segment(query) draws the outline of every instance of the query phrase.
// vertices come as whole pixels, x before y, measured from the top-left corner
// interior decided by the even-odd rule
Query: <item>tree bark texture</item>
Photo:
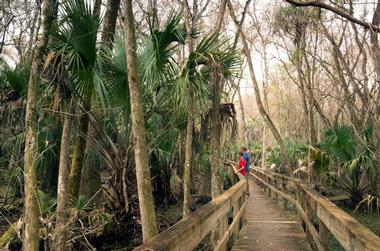
[[[37,144],[38,144],[37,125],[37,105],[39,84],[41,80],[42,68],[46,47],[48,43],[50,31],[56,18],[55,11],[57,3],[55,0],[46,0],[43,4],[43,30],[41,39],[38,43],[33,59],[29,78],[27,95],[26,118],[25,146],[24,157],[24,173],[25,177],[24,186],[25,191],[24,206],[24,212],[25,224],[23,244],[23,250],[34,251],[39,251],[39,211],[37,194],[38,190],[36,172]]]
[[[68,186],[70,170],[69,167],[70,137],[71,131],[71,101],[66,110],[67,110],[63,117],[64,121],[62,130],[60,150],[59,169],[58,181],[57,194],[57,199],[56,220],[55,233],[53,243],[53,250],[58,251],[66,251],[66,231],[68,215]]]
[[[89,117],[86,111],[79,119],[79,123],[78,130],[75,140],[73,150],[72,165],[70,170],[69,183],[69,195],[68,195],[70,199],[75,199],[78,197],[79,193],[81,178],[81,174],[84,160],[86,152],[86,137],[88,129]]]
[[[186,217],[190,211],[190,207],[191,199],[190,195],[191,189],[191,182],[190,178],[191,174],[192,152],[193,132],[193,125],[194,101],[192,87],[192,83],[189,83],[189,91],[188,104],[187,108],[188,108],[186,133],[185,152],[184,170],[183,179],[184,198],[183,207],[183,217]],[[192,29],[190,12],[185,0],[183,3],[185,11],[184,12],[184,19],[186,31],[191,34]],[[194,43],[193,39],[190,34],[188,37],[188,50],[190,55],[194,50]],[[190,69],[189,81],[193,81],[192,69]]]
[[[120,6],[120,0],[108,0],[107,5],[107,7],[104,19],[103,30],[101,38],[102,43],[103,42],[110,43],[111,46],[114,40],[116,25],[118,14],[118,13]]]
[[[134,142],[134,148],[136,169],[137,185],[143,236],[143,241],[146,241],[157,235],[156,218],[151,183],[151,179],[148,158],[148,151],[145,139],[145,126],[143,104],[142,94],[139,84],[137,67],[136,42],[135,28],[132,4],[131,0],[124,0],[125,16],[125,30],[126,35],[125,46],[127,54],[128,80],[131,103],[131,111],[132,131]]]

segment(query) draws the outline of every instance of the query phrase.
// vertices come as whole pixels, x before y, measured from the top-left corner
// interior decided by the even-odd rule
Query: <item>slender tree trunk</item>
[[[269,109],[269,105],[267,92],[267,88],[269,84],[269,69],[266,48],[267,50],[267,41],[265,38],[263,45],[263,52],[264,70],[264,74],[263,91],[265,108],[269,117],[270,112]],[[262,160],[261,167],[265,169],[266,163],[266,144],[267,132],[265,123],[263,127],[262,144]]]
[[[156,220],[156,216],[151,185],[151,179],[148,158],[148,150],[146,144],[145,134],[146,136],[142,95],[139,84],[137,65],[135,26],[132,5],[132,0],[125,0],[125,30],[126,35],[125,46],[127,53],[128,79],[131,103],[131,112],[132,130],[134,142],[134,148],[136,167],[136,172],[141,219],[143,236],[143,241],[147,241],[157,234]]]
[[[186,217],[190,211],[190,205],[191,199],[190,195],[191,187],[191,183],[190,179],[191,173],[192,149],[193,133],[193,121],[194,105],[193,92],[191,89],[192,84],[190,82],[189,87],[188,107],[186,135],[185,152],[184,172],[183,177],[184,198],[183,209],[183,217]],[[183,2],[185,11],[184,12],[184,18],[186,31],[190,34],[192,29],[190,21],[190,15],[188,7],[185,0]],[[191,34],[188,38],[188,49],[190,55],[194,50],[194,42]],[[193,76],[190,72],[190,81],[193,81]]]
[[[35,7],[34,15],[30,30],[31,30],[30,37],[28,43],[26,54],[26,60],[28,63],[30,59],[31,61],[32,55],[32,51],[33,43],[35,39],[35,34],[37,26],[39,14],[40,12],[40,7],[39,3],[36,9]],[[38,33],[38,30],[37,31]]]
[[[262,158],[261,167],[264,168],[265,168],[266,164],[266,125],[263,126],[262,144]]]
[[[211,181],[211,191],[212,199],[214,199],[220,195],[222,190],[221,186],[221,182],[219,173],[220,163],[220,138],[221,128],[220,105],[220,97],[221,89],[220,84],[221,86],[220,80],[217,75],[217,70],[213,66],[212,73],[211,81],[212,87],[212,106],[210,122],[211,124],[210,134],[211,140],[211,172],[212,176]]]
[[[230,12],[230,15],[240,35],[243,45],[243,51],[247,59],[248,66],[252,83],[254,88],[255,97],[257,106],[262,117],[269,127],[275,138],[280,147],[281,152],[287,165],[290,164],[286,148],[281,136],[278,131],[276,127],[270,117],[265,110],[262,103],[260,92],[257,81],[255,75],[252,60],[246,37],[242,30],[240,28],[230,1],[228,0],[227,4]]]
[[[222,191],[222,186],[220,177],[219,172],[221,161],[221,122],[220,109],[221,97],[221,93],[223,89],[223,84],[222,80],[218,75],[219,70],[217,66],[213,65],[212,68],[210,83],[212,87],[212,106],[210,123],[211,123],[210,135],[211,139],[211,171],[212,175],[211,180],[211,191],[212,199],[214,199],[220,195]],[[222,27],[226,5],[226,0],[222,0],[219,8],[216,25],[215,25],[213,33],[218,34]]]
[[[378,33],[373,31],[372,30],[370,39],[372,44],[371,49],[372,49],[373,59],[375,67],[374,67],[376,75],[376,85],[379,85],[380,81],[380,49],[378,37]],[[380,23],[380,0],[378,0],[377,3],[375,11],[373,16],[372,23],[373,25],[378,26]],[[379,117],[380,109],[379,106],[375,111],[375,115],[373,119],[373,123],[375,124],[379,124],[378,119],[379,121]],[[378,193],[380,190],[380,171],[378,167],[377,172],[377,180],[376,178],[377,183],[377,187],[376,188]],[[379,126],[375,132],[375,136],[378,143],[380,142],[380,137]],[[375,99],[376,97],[377,104],[379,103],[380,99],[380,90],[378,89]],[[380,152],[379,148],[376,148],[375,153],[376,159],[379,159],[380,153]]]
[[[80,185],[79,194],[84,195],[89,198],[95,195],[101,186],[101,180],[99,166],[94,159],[94,154],[92,147],[93,144],[96,143],[97,131],[92,121],[88,121],[88,126],[86,138],[85,157],[83,161],[83,167],[81,171],[80,180]]]
[[[243,132],[244,142],[246,146],[247,148],[248,146],[248,132],[246,124],[245,113],[244,105],[242,99],[240,87],[240,85],[239,84],[238,88],[239,104],[240,102],[241,113],[243,125]],[[249,3],[250,5],[251,0],[247,0],[239,23],[238,24],[238,28],[234,39],[233,48],[236,48],[237,43],[240,36],[240,31],[244,22],[245,18],[248,9]],[[226,1],[226,6],[227,4],[227,0]]]
[[[243,102],[241,94],[240,85],[238,87],[238,93],[239,101],[241,112],[241,118],[243,126],[243,137],[245,146],[248,147],[248,133],[246,123],[245,115],[245,111]]]
[[[120,6],[120,0],[108,0],[107,7],[104,19],[103,30],[101,40],[103,42],[108,42],[112,47],[112,43],[114,40],[115,31],[116,27],[116,23]]]
[[[100,15],[102,0],[95,0],[93,10],[93,14],[95,19],[99,20],[100,16]]]
[[[48,43],[50,31],[56,18],[54,9],[55,10],[57,3],[55,0],[48,0],[43,3],[44,28],[41,39],[38,44],[33,58],[28,85],[27,100],[25,124],[26,123],[24,162],[24,167],[25,183],[24,187],[25,191],[24,208],[24,220],[25,224],[23,244],[23,250],[34,251],[39,251],[39,213],[37,193],[38,188],[37,183],[36,167],[37,147],[38,140],[37,135],[37,104],[39,84],[41,80],[42,68],[46,47]]]
[[[69,168],[70,137],[71,131],[71,101],[67,105],[68,107],[65,112],[63,126],[62,131],[60,151],[59,168],[57,198],[56,221],[54,241],[53,244],[53,250],[58,251],[66,251],[66,237],[68,213],[67,211],[68,207],[68,185],[70,169]]]
[[[75,199],[78,197],[79,193],[83,163],[86,152],[86,137],[88,129],[89,118],[87,112],[87,108],[86,111],[79,119],[79,123],[78,130],[75,140],[73,150],[72,165],[70,170],[69,183],[69,195],[68,195],[70,199]],[[76,109],[80,112],[80,108]]]

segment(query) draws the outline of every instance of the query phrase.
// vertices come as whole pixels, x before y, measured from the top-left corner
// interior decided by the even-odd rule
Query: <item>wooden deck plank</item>
[[[246,211],[245,220],[243,227],[240,232],[239,235],[232,248],[233,251],[251,250],[256,251],[269,251],[273,250],[278,251],[297,251],[312,250],[306,240],[306,237],[301,225],[298,221],[295,212],[283,211],[279,203],[273,202],[258,186],[253,180],[250,180],[250,192],[251,196],[248,199],[248,203]]]

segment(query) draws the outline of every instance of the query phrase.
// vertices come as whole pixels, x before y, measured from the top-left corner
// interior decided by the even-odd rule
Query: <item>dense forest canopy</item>
[[[227,160],[238,160],[240,147],[244,146],[252,151],[252,165],[299,178],[323,195],[344,194],[349,211],[380,211],[380,83],[380,46],[378,36],[380,29],[380,1],[340,0],[317,1],[307,0],[220,0],[161,0],[43,0],[39,1],[3,0],[0,7],[0,246],[15,250],[108,250],[122,248],[129,250],[148,240],[219,195],[235,183],[234,173],[224,165]]]

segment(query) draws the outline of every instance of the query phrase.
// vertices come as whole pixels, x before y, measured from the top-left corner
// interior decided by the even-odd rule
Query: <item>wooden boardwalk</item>
[[[311,250],[300,222],[297,219],[295,212],[285,211],[281,209],[281,205],[275,202],[267,196],[267,195],[252,179],[249,181],[250,187],[250,197],[249,197],[245,215],[245,221],[243,227],[240,231],[239,235],[232,248],[233,251],[253,250],[254,251],[286,251]]]

